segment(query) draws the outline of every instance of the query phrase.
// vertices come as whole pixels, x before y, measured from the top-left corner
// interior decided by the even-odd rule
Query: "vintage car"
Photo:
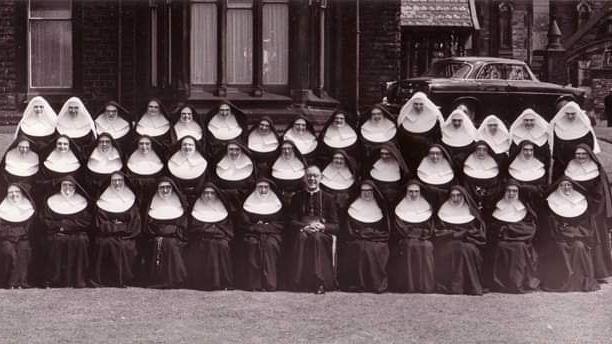
[[[436,60],[425,75],[421,77],[386,83],[383,101],[393,113],[398,113],[402,105],[417,91],[425,92],[435,104],[439,106],[444,116],[463,104],[470,116],[478,123],[488,115],[495,114],[508,124],[526,108],[532,108],[549,121],[557,109],[568,101],[573,100],[582,105],[585,99],[585,90],[539,81],[525,62],[511,59],[487,57],[454,57]]]

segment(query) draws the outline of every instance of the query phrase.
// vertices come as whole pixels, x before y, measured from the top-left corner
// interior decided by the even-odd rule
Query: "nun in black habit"
[[[241,144],[236,141],[227,144],[225,153],[217,159],[213,181],[225,194],[230,204],[230,212],[233,217],[240,208],[242,203],[252,188],[256,179],[256,172],[254,164],[249,151]]]
[[[0,165],[1,187],[3,189],[11,183],[20,183],[28,187],[31,191],[31,186],[37,182],[39,176],[40,164],[38,153],[34,151],[32,142],[24,136],[19,136],[10,144],[1,160]]]
[[[358,135],[352,122],[348,115],[345,111],[335,111],[328,119],[324,125],[319,135],[319,162],[329,159],[335,150],[342,149],[350,155],[353,156],[358,156],[361,152],[361,147]]]
[[[136,136],[140,137],[147,136],[159,143],[162,150],[162,154],[166,155],[166,149],[172,144],[171,123],[168,113],[159,99],[152,98],[148,101],[136,123],[135,128]]]
[[[316,133],[312,124],[304,116],[300,115],[295,118],[287,127],[283,135],[283,140],[288,140],[293,142],[301,154],[307,165],[317,164],[319,157],[319,145]]]
[[[518,182],[523,196],[527,203],[529,203],[532,209],[540,209],[544,207],[543,202],[544,193],[548,185],[548,172],[546,169],[546,164],[542,161],[538,159],[535,153],[537,145],[530,141],[524,140],[519,145],[515,153],[510,158],[510,163],[508,169],[508,176]]]
[[[46,100],[40,96],[36,96],[29,101],[16,128],[15,137],[22,136],[28,138],[32,143],[32,150],[40,153],[47,150],[47,147],[55,141],[57,134],[56,130],[57,118],[57,114]]]
[[[409,177],[410,172],[399,150],[394,145],[386,143],[380,146],[375,150],[372,161],[366,167],[364,175],[373,180],[382,194],[384,195],[385,199],[388,204],[396,204],[401,197],[401,194]]]
[[[274,124],[270,117],[265,116],[249,130],[247,137],[247,147],[251,152],[257,166],[258,175],[264,176],[269,175],[272,165],[277,156],[281,140],[275,129]]]
[[[167,169],[170,176],[185,195],[189,204],[193,203],[200,193],[201,186],[206,180],[208,173],[208,162],[204,156],[203,150],[199,147],[198,142],[193,136],[183,136],[181,140],[175,146],[174,151],[167,162]]]
[[[180,141],[185,137],[189,136],[196,140],[198,146],[204,148],[204,140],[202,127],[200,125],[200,117],[195,109],[192,105],[182,104],[177,107],[178,111],[174,116],[175,117],[171,132],[172,140],[175,144]]]
[[[272,166],[270,175],[278,188],[278,193],[287,208],[290,204],[292,198],[303,186],[306,164],[299,151],[293,142],[288,140],[283,140],[279,153]]]
[[[534,154],[536,158],[544,164],[547,172],[550,166],[551,152],[550,142],[553,140],[549,136],[550,124],[532,109],[525,109],[514,121],[510,128],[510,134],[512,139],[512,143],[510,149],[510,156],[516,156],[519,149],[519,145],[524,141],[530,141],[534,145]]]
[[[92,150],[96,143],[97,135],[95,124],[89,112],[81,100],[76,97],[70,97],[64,104],[58,114],[56,126],[57,134],[69,137],[79,149],[75,153],[79,154],[78,156],[81,161],[85,161],[87,157],[86,154]]]
[[[109,101],[104,106],[95,116],[94,120],[97,134],[108,133],[115,141],[116,145],[120,147],[123,151],[128,150],[132,144],[134,123],[128,110],[123,107],[115,101]]]
[[[469,192],[483,216],[483,218],[488,219],[494,206],[494,202],[498,199],[501,192],[502,182],[505,177],[498,161],[495,159],[496,155],[487,143],[483,141],[479,141],[475,143],[473,152],[468,156],[463,165],[462,184]]]
[[[49,194],[55,185],[59,185],[59,181],[65,177],[72,176],[80,183],[84,177],[84,169],[83,164],[79,158],[78,149],[71,140],[66,136],[62,135],[57,138],[56,143],[52,150],[45,155],[46,157],[42,165],[40,172],[40,177],[37,183],[40,188],[40,193],[39,197],[46,198]]]
[[[472,152],[474,143],[476,139],[477,131],[470,117],[461,109],[455,109],[448,117],[441,128],[442,135],[441,142],[444,147],[449,152],[455,166],[462,166],[468,155]]]
[[[87,161],[86,177],[86,187],[89,195],[96,197],[103,191],[102,187],[107,181],[112,173],[123,170],[124,164],[124,157],[120,148],[109,133],[104,132],[98,136],[96,147],[92,150]]]
[[[157,185],[157,179],[165,174],[165,167],[163,162],[164,156],[161,152],[160,145],[149,136],[141,136],[138,140],[137,147],[130,155],[126,163],[126,174],[133,184],[133,190],[140,200],[149,199],[155,192]]]
[[[209,112],[203,119],[202,127],[204,128],[209,157],[216,157],[226,152],[226,147],[229,143],[234,142],[244,143],[246,134],[248,130],[246,116],[242,111],[235,106],[229,103],[221,103],[220,105]]]
[[[359,172],[353,159],[347,153],[342,150],[336,150],[324,165],[321,182],[321,188],[326,191],[334,197],[339,210],[344,211],[348,207],[350,199],[356,186],[356,181],[359,177]]]
[[[446,199],[451,185],[456,181],[453,163],[449,154],[444,147],[438,144],[434,144],[429,148],[427,156],[424,157],[417,169],[417,175],[418,179],[422,184],[422,192],[425,198],[431,202],[433,208],[437,209]]]
[[[381,105],[375,105],[361,117],[360,128],[359,126],[360,141],[365,155],[366,161],[372,158],[375,150],[380,145],[388,143],[396,145],[396,139],[397,129],[393,115]]]

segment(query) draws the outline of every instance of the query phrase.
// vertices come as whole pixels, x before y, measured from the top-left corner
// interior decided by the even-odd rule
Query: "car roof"
[[[524,62],[519,60],[514,59],[502,58],[493,57],[473,56],[468,57],[456,57],[444,58],[437,61],[439,62],[454,61],[475,63],[476,62],[485,62],[489,63],[491,62],[511,64],[524,64]]]

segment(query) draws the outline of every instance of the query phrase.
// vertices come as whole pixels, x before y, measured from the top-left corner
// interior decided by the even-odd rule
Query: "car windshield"
[[[466,77],[472,67],[469,63],[456,61],[437,61],[439,62],[434,62],[429,70],[425,75],[425,76],[437,78],[442,78],[461,79]]]

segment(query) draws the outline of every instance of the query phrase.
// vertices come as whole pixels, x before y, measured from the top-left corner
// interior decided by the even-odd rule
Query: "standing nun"
[[[140,199],[149,199],[155,191],[157,185],[156,180],[164,174],[164,164],[162,161],[163,156],[158,144],[149,136],[141,136],[138,140],[138,145],[136,149],[129,157],[126,164],[127,169],[126,172],[128,177],[134,185],[134,192],[138,195]]]
[[[184,104],[178,106],[178,112],[175,117],[176,119],[171,132],[173,142],[175,143],[182,140],[184,137],[191,136],[201,147],[203,142],[203,130],[199,123],[200,119],[198,114],[193,106]]]
[[[335,150],[342,149],[352,156],[358,156],[361,149],[359,138],[354,127],[348,117],[347,113],[343,111],[336,111],[327,120],[319,135],[319,157],[322,161],[328,159]]]
[[[512,141],[510,134],[504,123],[496,115],[489,115],[484,119],[479,128],[476,136],[477,140],[486,142],[491,148],[495,156],[495,160],[499,163],[501,171],[507,170],[509,152]]]
[[[114,101],[109,101],[104,106],[95,116],[95,125],[97,134],[108,133],[114,139],[118,146],[125,150],[129,149],[133,139],[133,123],[129,111],[116,102]]]
[[[547,172],[550,166],[551,152],[551,148],[549,142],[549,123],[533,110],[528,108],[523,111],[514,121],[510,128],[510,133],[512,140],[510,151],[510,156],[516,156],[520,144],[524,141],[529,141],[535,144],[534,153],[538,160],[545,164],[545,168]]]
[[[432,239],[434,228],[432,206],[422,194],[422,184],[416,180],[410,180],[407,186],[405,195],[395,208],[391,243],[391,255],[389,267],[390,290],[398,292],[408,292],[429,293],[435,291],[434,272],[434,250]]]
[[[234,142],[243,143],[247,132],[246,115],[236,107],[227,103],[221,103],[218,107],[209,112],[204,119],[203,127],[206,131],[206,140],[209,156],[215,157],[226,152],[226,147],[229,143]]]
[[[79,149],[75,153],[79,154],[79,159],[86,160],[86,154],[91,151],[95,145],[97,134],[95,124],[89,112],[81,100],[76,97],[70,97],[64,104],[58,114],[56,128],[59,135],[63,135],[69,137]]]
[[[163,177],[159,179],[157,191],[151,199],[147,208],[143,231],[150,239],[149,243],[152,247],[152,253],[147,264],[149,276],[148,285],[154,288],[175,288],[183,286],[187,275],[182,253],[188,221],[186,210],[188,210],[186,201],[180,193],[175,183],[169,177]]]
[[[475,144],[473,152],[466,159],[463,166],[463,170],[462,183],[470,193],[478,208],[482,212],[484,219],[488,217],[493,209],[495,200],[497,200],[501,191],[501,182],[504,176],[501,171],[499,162],[494,159],[495,155],[493,151],[486,142],[480,141]]]
[[[96,202],[95,219],[95,230],[93,250],[92,282],[96,286],[106,286],[125,287],[134,279],[134,269],[137,252],[135,239],[141,232],[141,221],[139,205],[136,199],[136,195],[132,191],[124,174],[116,171],[108,180],[106,186]]]
[[[548,174],[545,163],[539,160],[535,154],[536,146],[533,142],[526,140],[520,143],[516,151],[510,160],[511,162],[508,169],[509,176],[518,182],[521,188],[521,192],[529,202],[533,209],[539,209],[544,205],[540,203],[543,198],[545,190],[548,184]]]
[[[256,179],[256,171],[248,150],[241,144],[237,142],[232,142],[227,144],[226,149],[226,153],[217,160],[214,177],[214,183],[225,193],[230,205],[230,212],[233,216],[240,207],[245,198],[252,188]]]
[[[256,162],[258,175],[268,175],[273,163],[277,156],[280,143],[279,135],[276,132],[273,121],[269,117],[265,116],[256,124],[251,128],[247,137],[247,146],[251,152],[254,160]]]
[[[557,113],[550,123],[551,134],[548,136],[554,139],[551,146],[553,162],[553,181],[562,175],[567,165],[574,157],[576,147],[580,144],[585,144],[596,154],[601,151],[600,147],[588,117],[578,104],[572,101],[563,106]]]
[[[423,185],[421,192],[431,203],[433,207],[437,209],[447,198],[450,187],[455,180],[455,174],[451,157],[444,147],[438,144],[434,144],[429,149],[427,156],[423,158],[417,169],[417,175],[418,179]]]
[[[112,137],[109,133],[103,133],[98,136],[97,145],[92,151],[87,162],[87,176],[86,180],[88,193],[96,197],[102,190],[103,183],[104,185],[112,173],[122,170],[124,166],[124,158],[119,147]]]
[[[390,220],[387,205],[383,196],[372,181],[366,180],[360,183],[360,192],[352,201],[347,211],[341,234],[341,238],[344,242],[340,249],[339,280],[341,288],[348,291],[361,291],[381,293],[388,288],[387,265],[389,258],[389,249],[388,242],[390,235]]]
[[[356,180],[359,177],[357,168],[355,162],[347,153],[342,150],[336,150],[332,155],[322,171],[321,188],[331,194],[335,199],[337,205],[339,210],[344,211],[348,207],[350,199],[355,188]]]
[[[187,276],[186,287],[201,290],[219,290],[231,288],[233,284],[233,275],[230,243],[236,231],[230,213],[230,205],[220,189],[211,183],[206,183],[203,187],[199,196],[192,207],[186,232],[187,244],[184,251],[184,257],[187,270]]]
[[[163,153],[165,154],[165,149],[169,147],[172,143],[171,126],[169,117],[167,112],[159,99],[151,99],[147,102],[146,107],[140,116],[136,124],[135,130],[138,136],[147,136],[159,142]]]
[[[22,135],[28,139],[33,143],[32,148],[34,151],[41,152],[46,150],[49,145],[56,139],[56,134],[57,114],[45,99],[40,96],[36,96],[29,101],[24,111],[21,119],[16,128],[15,137]]]
[[[14,183],[9,185],[6,190],[6,194],[0,203],[0,287],[5,288],[29,288],[28,278],[29,280],[28,271],[31,259],[30,233],[33,231],[32,226],[35,221],[35,204],[25,188],[21,184]]]
[[[32,150],[33,145],[31,141],[24,136],[19,136],[10,144],[0,163],[0,173],[2,180],[1,185],[6,186],[12,183],[18,182],[29,188],[37,181],[38,173],[40,169],[39,162],[39,157],[38,153]]]
[[[583,189],[565,176],[553,185],[553,190],[546,198],[547,207],[545,212],[546,222],[544,229],[547,235],[547,241],[541,255],[540,275],[542,280],[542,290],[560,292],[573,291],[591,291],[598,290],[599,286],[595,277],[592,258],[589,248],[594,236],[595,228],[591,225],[590,216],[591,209]]]
[[[601,163],[587,144],[580,144],[576,147],[574,158],[568,163],[564,174],[586,190],[587,199],[591,207],[591,223],[594,228],[593,239],[591,250],[596,278],[603,279],[612,276],[612,256],[608,226],[608,221],[612,216],[612,203],[610,193],[610,188],[606,172]]]
[[[45,196],[49,194],[50,190],[54,185],[58,185],[59,180],[67,176],[72,175],[78,181],[82,180],[83,176],[83,165],[76,151],[76,148],[71,140],[66,136],[62,135],[57,138],[55,147],[52,151],[48,153],[42,165],[41,173],[41,177],[38,182],[41,187],[41,196]]]
[[[292,141],[295,145],[308,165],[315,164],[318,158],[318,140],[313,126],[305,117],[300,115],[291,122],[283,134],[283,139]]]
[[[442,126],[442,137],[441,141],[443,146],[448,150],[456,166],[462,166],[464,161],[473,149],[473,145],[475,141],[477,131],[468,115],[462,109],[455,109],[449,116]]]
[[[367,175],[372,179],[384,196],[388,204],[396,204],[400,198],[406,182],[409,176],[409,170],[400,152],[394,145],[389,144],[385,144],[379,147],[377,154],[375,153],[375,157],[366,170]]]
[[[360,133],[360,139],[365,155],[365,159],[369,159],[373,156],[374,151],[379,145],[387,143],[396,144],[396,140],[397,128],[393,117],[382,105],[375,105],[373,108],[362,116],[359,133]]]
[[[437,223],[435,228],[436,246],[435,253],[436,279],[438,287],[441,292],[453,294],[461,294],[480,295],[484,292],[481,280],[483,261],[480,248],[486,244],[485,231],[485,224],[480,215],[474,202],[464,188],[460,186],[452,186],[449,194],[449,198],[439,209],[437,215]]]
[[[416,92],[401,109],[398,117],[397,124],[399,131],[399,140],[403,155],[410,168],[413,170],[417,167],[418,162],[427,154],[428,149],[432,144],[440,142],[441,136],[441,128],[444,122],[443,116],[437,106],[422,92]]]
[[[289,206],[289,205],[294,194],[302,188],[306,165],[299,151],[293,142],[286,139],[281,145],[281,148],[277,157],[272,166],[271,175],[272,179],[278,187],[281,198],[285,206]]]
[[[201,186],[206,179],[208,170],[208,161],[203,157],[203,152],[199,147],[198,142],[193,136],[184,136],[176,146],[175,151],[167,162],[167,169],[171,177],[179,187],[185,195],[189,204],[193,204],[193,201],[199,196]]]
[[[260,179],[257,183],[255,189],[247,198],[242,206],[243,212],[240,224],[241,240],[242,261],[239,265],[240,277],[239,281],[240,288],[247,290],[268,291],[275,291],[279,287],[280,277],[281,250],[285,225],[285,209],[274,189],[274,184],[266,179]]]

